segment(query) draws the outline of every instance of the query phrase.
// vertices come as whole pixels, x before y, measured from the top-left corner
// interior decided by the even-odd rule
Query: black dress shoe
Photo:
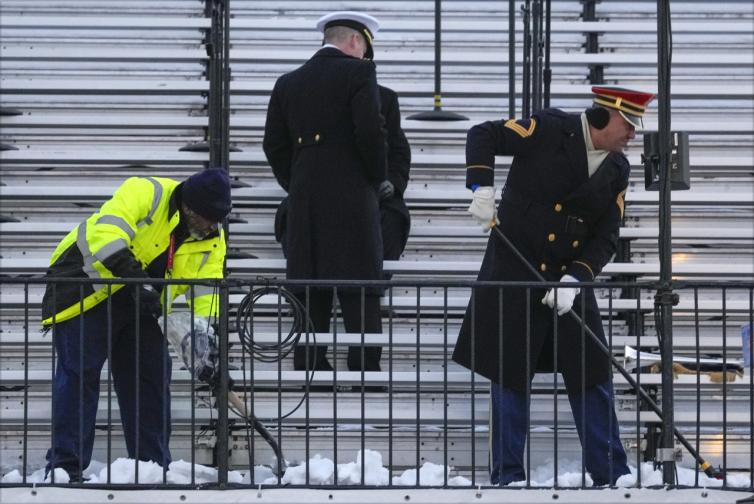
[[[382,347],[370,345],[365,345],[363,348],[359,346],[348,346],[347,364],[349,371],[360,371],[364,368],[364,371],[381,371],[380,362]],[[364,358],[362,359],[362,352]]]
[[[75,484],[86,483],[90,478],[85,477],[80,473],[74,471],[70,472],[66,471],[69,477],[68,483]],[[50,471],[48,468],[45,472],[45,482],[51,483]],[[61,484],[61,478],[56,475],[55,484]]]
[[[326,357],[327,346],[321,345],[315,345],[309,346],[299,345],[294,348],[294,370],[302,371],[306,370],[325,371],[334,371]]]

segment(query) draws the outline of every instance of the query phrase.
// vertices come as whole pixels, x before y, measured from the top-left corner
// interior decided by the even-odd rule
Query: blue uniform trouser
[[[137,358],[137,341],[134,305],[127,287],[112,295],[111,345],[108,351],[108,309],[106,300],[80,316],[55,325],[53,332],[57,361],[53,384],[53,421],[52,446],[47,455],[47,468],[60,467],[73,475],[79,475],[91,462],[100,388],[100,374],[109,352],[113,384],[117,397],[129,457],[153,461],[165,467],[171,460],[168,446],[170,431],[170,402],[169,387],[172,365],[165,339],[156,320],[148,315],[140,315]]]
[[[586,470],[590,473],[595,485],[614,484],[619,477],[630,472],[627,463],[627,458],[619,437],[618,424],[614,409],[612,388],[610,383],[606,382],[578,394],[569,394],[569,400],[580,440],[582,445]],[[529,409],[525,394],[493,383],[491,387],[491,406],[492,422],[490,436],[491,448],[490,477],[493,484],[506,484],[527,479],[524,468],[524,451],[527,434],[527,418]]]

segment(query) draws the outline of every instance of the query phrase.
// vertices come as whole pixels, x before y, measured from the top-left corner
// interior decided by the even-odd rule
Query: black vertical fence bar
[[[191,346],[192,350],[190,359],[191,363],[191,369],[189,373],[190,377],[191,411],[191,486],[196,485],[195,476],[195,428],[196,424],[195,413],[195,379],[193,371],[195,364],[195,353],[192,349],[196,348],[195,321],[193,310],[191,311],[190,322]],[[195,293],[195,288],[192,283],[189,287],[189,299],[194,299]]]
[[[443,362],[443,464],[446,469],[444,472],[443,487],[447,489],[448,483],[448,411],[448,360],[447,356],[448,336],[448,288],[443,286],[443,344],[442,348]]]
[[[107,284],[107,357],[108,361],[107,388],[107,475],[107,484],[111,484],[112,445],[112,433],[113,429],[112,414],[112,313],[112,284]]]
[[[310,374],[309,366],[305,365],[305,381],[304,383],[305,397],[305,481],[307,487],[310,482],[310,425]],[[308,284],[305,288],[305,311],[304,322],[306,329],[305,350],[311,344],[312,333],[311,335],[311,325],[309,316],[311,308],[310,287]],[[308,350],[305,353],[305,362],[309,363]],[[335,350],[333,347],[333,356],[335,356]],[[311,373],[315,372],[311,369]]]
[[[722,397],[723,402],[722,406],[723,422],[723,481],[722,488],[726,489],[728,485],[727,466],[727,386],[728,378],[726,333],[727,325],[727,290],[724,286],[722,289],[722,350],[723,364]]]
[[[24,282],[24,381],[23,417],[24,419],[23,423],[22,458],[22,483],[26,483],[27,468],[28,464],[27,458],[28,448],[27,450],[28,436],[28,421],[29,379],[28,375],[29,365],[29,312],[28,308],[29,304],[29,284]]]
[[[168,366],[172,366],[172,361],[167,354],[169,354],[169,352],[166,340],[161,347],[161,359],[162,375],[163,379],[162,384],[163,403],[162,418],[162,434],[167,443],[169,442],[168,425],[168,417],[170,410],[170,401],[168,400],[170,392],[170,382]],[[168,298],[171,287],[167,284],[163,284],[161,293],[162,303],[162,335],[164,339],[167,334],[167,314]],[[161,460],[163,484],[167,483],[167,478],[168,464],[163,451],[163,460]],[[193,366],[191,366],[190,375],[193,375]],[[192,355],[194,349],[192,345]]]
[[[471,367],[470,371],[471,389],[471,482],[472,486],[476,486],[475,453],[475,423],[476,419],[475,410],[475,404],[476,400],[475,393],[475,376],[476,344],[476,292],[474,287],[471,288],[471,297],[470,301],[472,318],[471,323],[471,340],[470,359]]]
[[[640,396],[641,382],[642,373],[641,368],[641,347],[640,336],[643,330],[639,329],[636,335],[636,348],[637,352],[636,367],[636,390],[634,391],[636,396],[636,420],[635,424],[636,432],[636,462],[637,474],[636,487],[640,489],[642,485],[641,468],[641,423],[640,419],[642,400]],[[643,325],[641,314],[641,292],[640,288],[637,292],[636,306],[635,310],[636,314],[635,319],[639,321]],[[655,319],[655,324],[658,322]]]
[[[552,309],[553,329],[553,456],[553,484],[554,488],[558,488],[558,432],[559,428],[558,421],[558,360],[558,318],[557,309]],[[557,307],[558,291],[556,289],[554,297],[554,306]]]
[[[241,398],[244,405],[248,404],[247,383],[248,385],[246,362],[243,340],[241,337],[241,331],[238,317],[236,327],[241,345],[241,369],[242,373],[241,390]],[[252,421],[246,421],[244,428],[246,447],[248,473],[250,484],[254,486],[254,467],[251,446],[252,429],[251,425]],[[253,323],[251,320],[251,315],[247,314],[244,320],[251,325],[251,332],[250,336],[253,347],[253,336],[254,332]],[[247,407],[247,420],[253,417],[248,414],[249,409]],[[250,358],[253,360],[253,356]]]
[[[393,289],[391,285],[388,288],[388,299],[390,318],[389,317],[388,336],[388,466],[392,472],[393,462],[393,320],[392,316],[393,306]],[[392,486],[392,480],[391,473],[389,473],[388,480],[388,486]]]
[[[608,435],[609,437],[613,427],[613,412],[616,411],[616,397],[613,376],[613,368],[610,366],[608,376],[610,392],[612,396],[612,400],[608,402],[608,408],[606,412],[608,420]],[[608,346],[609,354],[613,356],[613,289],[608,287]],[[610,479],[609,487],[614,487],[613,479],[614,463],[614,455],[616,447],[613,446],[612,441],[610,441],[608,455],[608,472]],[[620,431],[618,437],[620,441]]]
[[[528,286],[525,290],[526,300],[526,307],[525,311],[526,319],[526,328],[525,335],[526,339],[525,346],[526,372],[525,378],[526,438],[526,487],[531,488],[531,389],[531,338],[532,334],[531,319],[532,314],[531,309],[531,290]]]
[[[366,460],[365,447],[365,369],[366,365],[365,360],[365,290],[363,286],[360,289],[360,338],[360,380],[361,384],[360,395],[360,432],[361,464],[361,472],[360,477],[361,485],[365,485],[365,462]]]
[[[515,21],[516,17],[515,0],[509,0],[508,5],[508,67],[509,71],[508,82],[508,118],[516,118],[516,36]]]
[[[282,392],[281,388],[282,382],[282,295],[281,286],[277,286],[277,291],[277,377],[277,415],[278,419],[277,426],[277,442],[279,447],[282,447]],[[280,479],[282,476],[282,465],[283,461],[277,459],[276,467],[276,471],[279,477],[278,484],[283,483]]]
[[[78,371],[79,369],[78,382],[79,401],[78,406],[78,436],[78,473],[80,477],[83,473],[83,469],[82,465],[83,457],[84,433],[84,381],[85,377],[84,372],[84,333],[85,329],[84,312],[84,285],[82,282],[79,286],[79,294],[80,298],[79,303],[79,346]]]
[[[249,374],[250,378],[248,390],[248,418],[252,419],[256,417],[255,406],[255,360],[251,348],[249,351]],[[250,427],[250,422],[247,422],[247,427],[251,431],[248,437],[250,484],[255,485],[254,468],[254,464],[256,452],[256,448],[254,431]],[[254,323],[254,312],[250,309],[249,318],[251,321],[250,328],[251,326],[250,335],[251,341],[249,345],[252,349],[255,343],[254,339],[256,334]],[[254,289],[253,283],[250,287],[250,294]]]
[[[139,479],[139,469],[140,451],[139,449],[140,439],[140,375],[139,371],[140,365],[140,360],[141,312],[140,307],[141,283],[136,283],[132,286],[136,291],[136,300],[134,308],[135,312],[135,341],[134,345],[135,349],[134,375],[135,387],[134,423],[133,427],[134,433],[134,450],[135,448],[134,461],[135,470],[134,477],[134,483],[138,485]]]
[[[420,419],[420,396],[421,392],[420,379],[420,331],[421,309],[421,288],[417,286],[416,295],[416,371],[416,396],[415,400],[416,414],[416,452],[415,456],[416,460],[416,485],[420,487],[420,452],[421,442]]]
[[[55,442],[55,431],[56,427],[55,418],[55,384],[56,362],[56,351],[55,346],[57,339],[57,283],[52,283],[52,304],[53,308],[52,321],[51,369],[51,416],[52,422],[50,430],[51,457],[50,464],[51,469],[50,473],[51,483],[55,484],[55,470],[57,463],[57,452]]]
[[[584,301],[586,296],[584,291],[581,295],[580,312],[581,323],[580,326],[580,340],[581,354],[580,358],[581,368],[581,430],[583,439],[581,443],[582,453],[582,488],[586,487],[586,408],[586,353],[585,349],[586,343],[586,336],[585,332],[586,326],[585,308],[586,304]]]
[[[311,321],[310,317],[311,313],[310,298],[310,287],[308,284],[305,288],[306,314],[307,336],[304,347],[305,375],[304,373],[305,382],[304,389],[307,396],[307,414],[309,406],[310,380],[315,374],[315,369],[316,365],[309,366],[310,358],[316,361],[316,354],[310,357],[310,352],[317,352],[312,343],[312,339],[316,341],[316,336],[310,336],[310,331]],[[305,481],[308,486],[310,475],[310,468],[308,444],[306,448],[305,473]],[[308,428],[308,416],[307,418],[306,433],[307,439],[309,435]],[[278,475],[278,483],[280,484],[282,475]],[[337,354],[333,345],[333,357]]]
[[[338,349],[337,338],[337,311],[338,305],[337,288],[333,285],[332,290],[331,312],[332,318],[332,333],[333,337],[332,352],[333,359],[332,366],[333,370],[332,375],[333,401],[333,445],[334,451],[333,455],[334,471],[334,484],[338,486],[338,421],[337,406],[338,402],[337,389],[337,380],[338,364],[337,353]]]
[[[228,359],[228,332],[229,294],[227,281],[223,279],[215,284],[218,289],[220,300],[219,304],[220,314],[219,321],[220,329],[218,337],[219,363],[219,387],[217,394],[216,402],[218,409],[217,447],[218,459],[218,485],[222,488],[227,487],[228,477],[228,449],[229,433],[228,410],[228,380],[229,376]]]
[[[498,318],[498,342],[499,346],[498,359],[499,364],[498,369],[498,391],[502,392],[504,385],[504,356],[503,303],[504,287],[498,288]],[[493,403],[491,393],[490,402],[490,410],[491,426],[489,434],[491,441],[498,443],[499,462],[502,464],[505,442],[504,438],[503,425],[499,418],[495,417],[496,409]],[[503,487],[505,483],[502,473],[502,465],[501,470],[498,476],[498,486]],[[494,469],[494,457],[490,454],[489,458]],[[495,387],[495,383],[491,383],[490,387]],[[495,432],[500,429],[499,433]]]
[[[748,292],[749,296],[748,311],[748,320],[749,330],[748,347],[743,350],[749,354],[749,367],[744,369],[749,376],[749,388],[748,393],[750,398],[754,396],[754,373],[751,372],[754,367],[754,345],[752,341],[754,338],[754,288],[749,287]],[[754,488],[754,401],[749,400],[749,410],[750,418],[749,422],[750,428],[750,443],[749,448],[750,452],[750,488]]]
[[[699,454],[700,444],[701,405],[701,372],[696,372],[696,429],[695,450]],[[697,369],[700,369],[700,340],[698,296],[698,288],[693,288],[694,304],[694,317],[695,339],[695,348]],[[699,487],[699,471],[701,467],[698,459],[695,464],[695,471],[694,486]]]

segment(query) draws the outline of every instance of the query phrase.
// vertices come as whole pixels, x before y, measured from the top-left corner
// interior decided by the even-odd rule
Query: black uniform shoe
[[[334,371],[326,357],[327,346],[323,345],[312,345],[308,346],[302,345],[297,345],[294,350],[294,369],[300,371],[306,370],[327,371]]]

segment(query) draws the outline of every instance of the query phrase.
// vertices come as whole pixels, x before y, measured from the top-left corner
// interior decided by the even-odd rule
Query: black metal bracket
[[[669,305],[677,306],[679,302],[679,295],[667,287],[661,287],[654,296],[655,306]]]

